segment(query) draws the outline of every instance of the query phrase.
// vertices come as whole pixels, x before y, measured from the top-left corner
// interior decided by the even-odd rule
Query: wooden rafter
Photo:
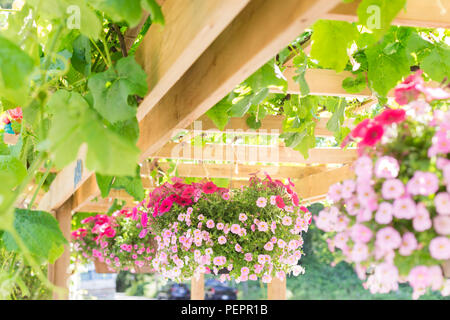
[[[450,0],[407,0],[405,9],[400,11],[400,12],[394,20],[392,24],[416,27],[437,28],[450,28]],[[346,3],[341,2],[334,8],[322,17],[323,19],[336,20],[340,20],[354,22],[358,20],[356,13],[360,0],[355,1]]]

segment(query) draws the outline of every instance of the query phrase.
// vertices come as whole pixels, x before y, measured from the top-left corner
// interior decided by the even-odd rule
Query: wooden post
[[[286,278],[283,280],[278,279],[280,278],[274,277],[273,277],[271,282],[267,284],[267,288],[268,296],[267,294],[268,300],[286,300]]]
[[[66,292],[58,294],[57,292],[53,292],[53,300],[67,300],[69,296],[68,282],[70,274],[68,269],[70,265],[70,249],[71,229],[72,207],[72,196],[58,209],[56,211],[56,218],[58,222],[64,236],[69,242],[69,244],[65,245],[63,254],[57,259],[53,265],[49,265],[48,273],[50,281],[55,285],[66,290]]]
[[[191,279],[191,300],[204,300],[205,296],[204,289],[204,273],[200,274],[199,278],[196,278],[194,275]]]

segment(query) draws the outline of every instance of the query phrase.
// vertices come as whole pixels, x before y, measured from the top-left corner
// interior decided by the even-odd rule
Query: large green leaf
[[[358,36],[358,31],[355,25],[344,21],[322,20],[318,20],[313,26],[312,44],[310,57],[318,61],[319,65],[325,68],[333,69],[339,72],[343,71],[349,59],[347,51],[352,42],[356,40]]]
[[[439,82],[443,81],[445,78],[449,79],[450,75],[450,46],[443,44],[437,44],[432,48],[430,53],[425,57],[423,59],[420,64],[423,70],[430,76],[432,80]]]
[[[259,92],[261,89],[271,87],[276,87],[282,90],[286,90],[287,86],[287,82],[273,59],[265,64],[248,78],[245,83],[251,87],[254,92]]]
[[[142,68],[137,64],[133,55],[119,60],[115,66],[102,73],[95,74],[89,79],[88,86],[92,92],[94,99],[94,107],[104,118],[113,123],[130,119],[135,117],[137,109],[135,105],[130,105],[128,99],[130,95],[134,95],[145,96],[148,89],[146,79],[146,75]]]
[[[393,19],[397,16],[401,9],[405,7],[406,0],[363,0],[358,7],[357,13],[359,20],[358,24],[364,25],[366,27],[371,30],[375,37],[377,39],[381,38],[382,35],[387,32]]]
[[[41,261],[48,261],[52,264],[61,255],[64,250],[64,244],[68,243],[64,237],[59,227],[57,220],[49,213],[41,211],[31,211],[23,209],[16,209],[14,216],[14,228],[27,248],[35,256],[41,259]],[[6,248],[11,251],[20,251],[18,246],[11,235],[8,232],[4,232],[3,238]]]
[[[0,96],[18,105],[24,105],[28,98],[28,94],[30,87],[29,79],[34,67],[34,63],[33,59],[14,43],[0,35]]]
[[[82,143],[87,143],[88,147],[86,162],[86,166],[90,169],[102,174],[113,175],[133,175],[140,151],[133,142],[122,136],[102,123],[95,111],[90,108],[88,103],[79,93],[62,90],[58,90],[50,99],[48,103],[49,109],[53,116],[52,123],[49,132],[49,148],[56,167],[62,168],[74,160]]]
[[[406,58],[406,51],[404,47],[400,47],[395,51],[386,53],[385,49],[387,40],[381,43],[370,47],[366,50],[366,54],[368,63],[368,81],[371,88],[380,96],[386,96],[391,89],[393,89],[402,78],[410,73],[410,67]]]

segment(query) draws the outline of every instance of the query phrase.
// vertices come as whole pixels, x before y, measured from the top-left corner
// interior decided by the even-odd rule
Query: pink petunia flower
[[[413,233],[412,232],[408,232],[403,235],[401,245],[399,249],[399,253],[404,256],[408,256],[417,248],[418,244],[416,239]]]
[[[383,199],[397,199],[403,195],[405,191],[404,185],[403,184],[400,180],[396,179],[389,179],[383,182],[381,193],[382,192]]]
[[[404,198],[399,198],[394,201],[393,206],[393,214],[396,218],[403,219],[413,219],[416,215],[417,211],[416,210],[416,206],[415,202],[412,198],[406,197],[402,197]]]
[[[446,237],[440,236],[431,240],[429,247],[430,255],[434,258],[438,260],[445,260],[450,259],[450,240]]]

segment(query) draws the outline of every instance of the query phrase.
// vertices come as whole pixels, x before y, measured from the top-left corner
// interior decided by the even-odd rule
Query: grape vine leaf
[[[390,26],[392,21],[406,4],[406,0],[363,0],[359,5],[357,11],[359,21],[358,24],[362,25],[370,29],[377,40],[381,38],[382,35],[386,33]]]
[[[85,76],[89,76],[91,71],[91,47],[89,38],[83,35],[79,35],[73,42],[73,53],[71,61],[73,68]]]
[[[79,148],[83,143],[87,143],[88,149],[86,159],[86,166],[90,169],[103,174],[112,175],[133,175],[140,151],[133,143],[103,124],[96,112],[90,107],[88,103],[80,94],[63,90],[59,90],[50,97],[48,104],[49,110],[53,115],[48,137],[48,147],[50,151],[56,167],[62,168],[74,160],[78,153]]]
[[[14,43],[0,35],[0,95],[7,100],[16,104],[17,105],[24,105],[27,101],[29,89],[30,89],[29,80],[34,68],[34,63],[33,59]]]
[[[229,120],[228,111],[231,107],[232,105],[227,96],[219,102],[206,112],[206,114],[221,131],[223,131]]]
[[[134,176],[130,176],[116,177],[98,174],[96,174],[97,182],[103,198],[107,197],[111,189],[123,189],[129,194],[134,197],[138,201],[142,201],[145,195],[145,191],[143,187],[142,180],[140,174],[140,166],[136,166],[136,171]]]
[[[346,100],[344,99],[338,99],[332,115],[326,125],[327,129],[333,132],[338,132],[343,124],[344,122],[345,116]],[[327,108],[329,108],[330,104],[327,104]]]
[[[287,87],[287,82],[279,68],[274,59],[272,59],[265,64],[259,69],[253,73],[250,77],[246,79],[244,83],[251,87],[254,93],[259,92],[262,89],[271,87],[275,87],[285,91]]]
[[[380,96],[387,96],[388,92],[397,85],[397,84],[402,78],[410,73],[410,67],[407,59],[405,59],[406,55],[406,51],[404,47],[401,47],[396,51],[391,54],[386,54],[384,49],[388,40],[382,42],[376,45],[370,47],[366,50],[366,54],[368,65],[368,71],[367,76],[370,87]]]
[[[112,176],[102,175],[98,173],[96,173],[96,178],[97,184],[100,190],[102,198],[106,198],[109,195],[114,177]]]
[[[333,69],[337,72],[343,71],[349,59],[347,52],[347,48],[356,40],[359,34],[355,25],[348,22],[342,21],[324,20],[320,19],[313,26],[312,43],[310,57],[318,61],[319,65],[325,68]]]
[[[449,81],[450,73],[450,46],[443,44],[437,44],[432,48],[430,53],[424,57],[420,64],[421,68],[429,75],[432,80],[439,82],[443,81],[445,77]]]
[[[134,27],[140,22],[142,15],[142,7],[150,13],[153,22],[157,23],[164,24],[164,18],[160,7],[155,0],[91,0],[90,3],[96,8],[101,11],[103,11],[113,20],[117,22],[123,21],[127,22],[130,27]]]
[[[41,211],[32,211],[24,209],[15,209],[14,218],[14,228],[31,254],[43,261],[48,261],[52,263],[64,252],[64,245],[69,243],[64,237],[59,227],[57,220],[49,213]],[[10,251],[20,251],[17,244],[11,235],[6,230],[3,236],[5,247]]]
[[[115,66],[102,73],[98,73],[90,77],[88,82],[88,86],[93,95],[94,101],[94,107],[104,118],[113,123],[130,119],[136,116],[137,109],[135,105],[130,105],[128,99],[130,95],[135,95],[144,96],[147,92],[148,88],[146,80],[146,74],[142,68],[138,65],[133,56],[129,56],[119,60]]]
[[[361,92],[365,87],[366,89],[366,82],[365,75],[362,73],[358,73],[356,77],[357,78],[349,77],[345,78],[342,83],[342,87],[348,92],[354,94]]]
[[[296,68],[296,74],[293,78],[295,82],[299,83],[301,95],[305,96],[309,94],[310,91],[309,86],[305,78],[305,73],[306,75],[308,57],[307,56],[301,49],[299,54],[293,58],[293,63]]]

